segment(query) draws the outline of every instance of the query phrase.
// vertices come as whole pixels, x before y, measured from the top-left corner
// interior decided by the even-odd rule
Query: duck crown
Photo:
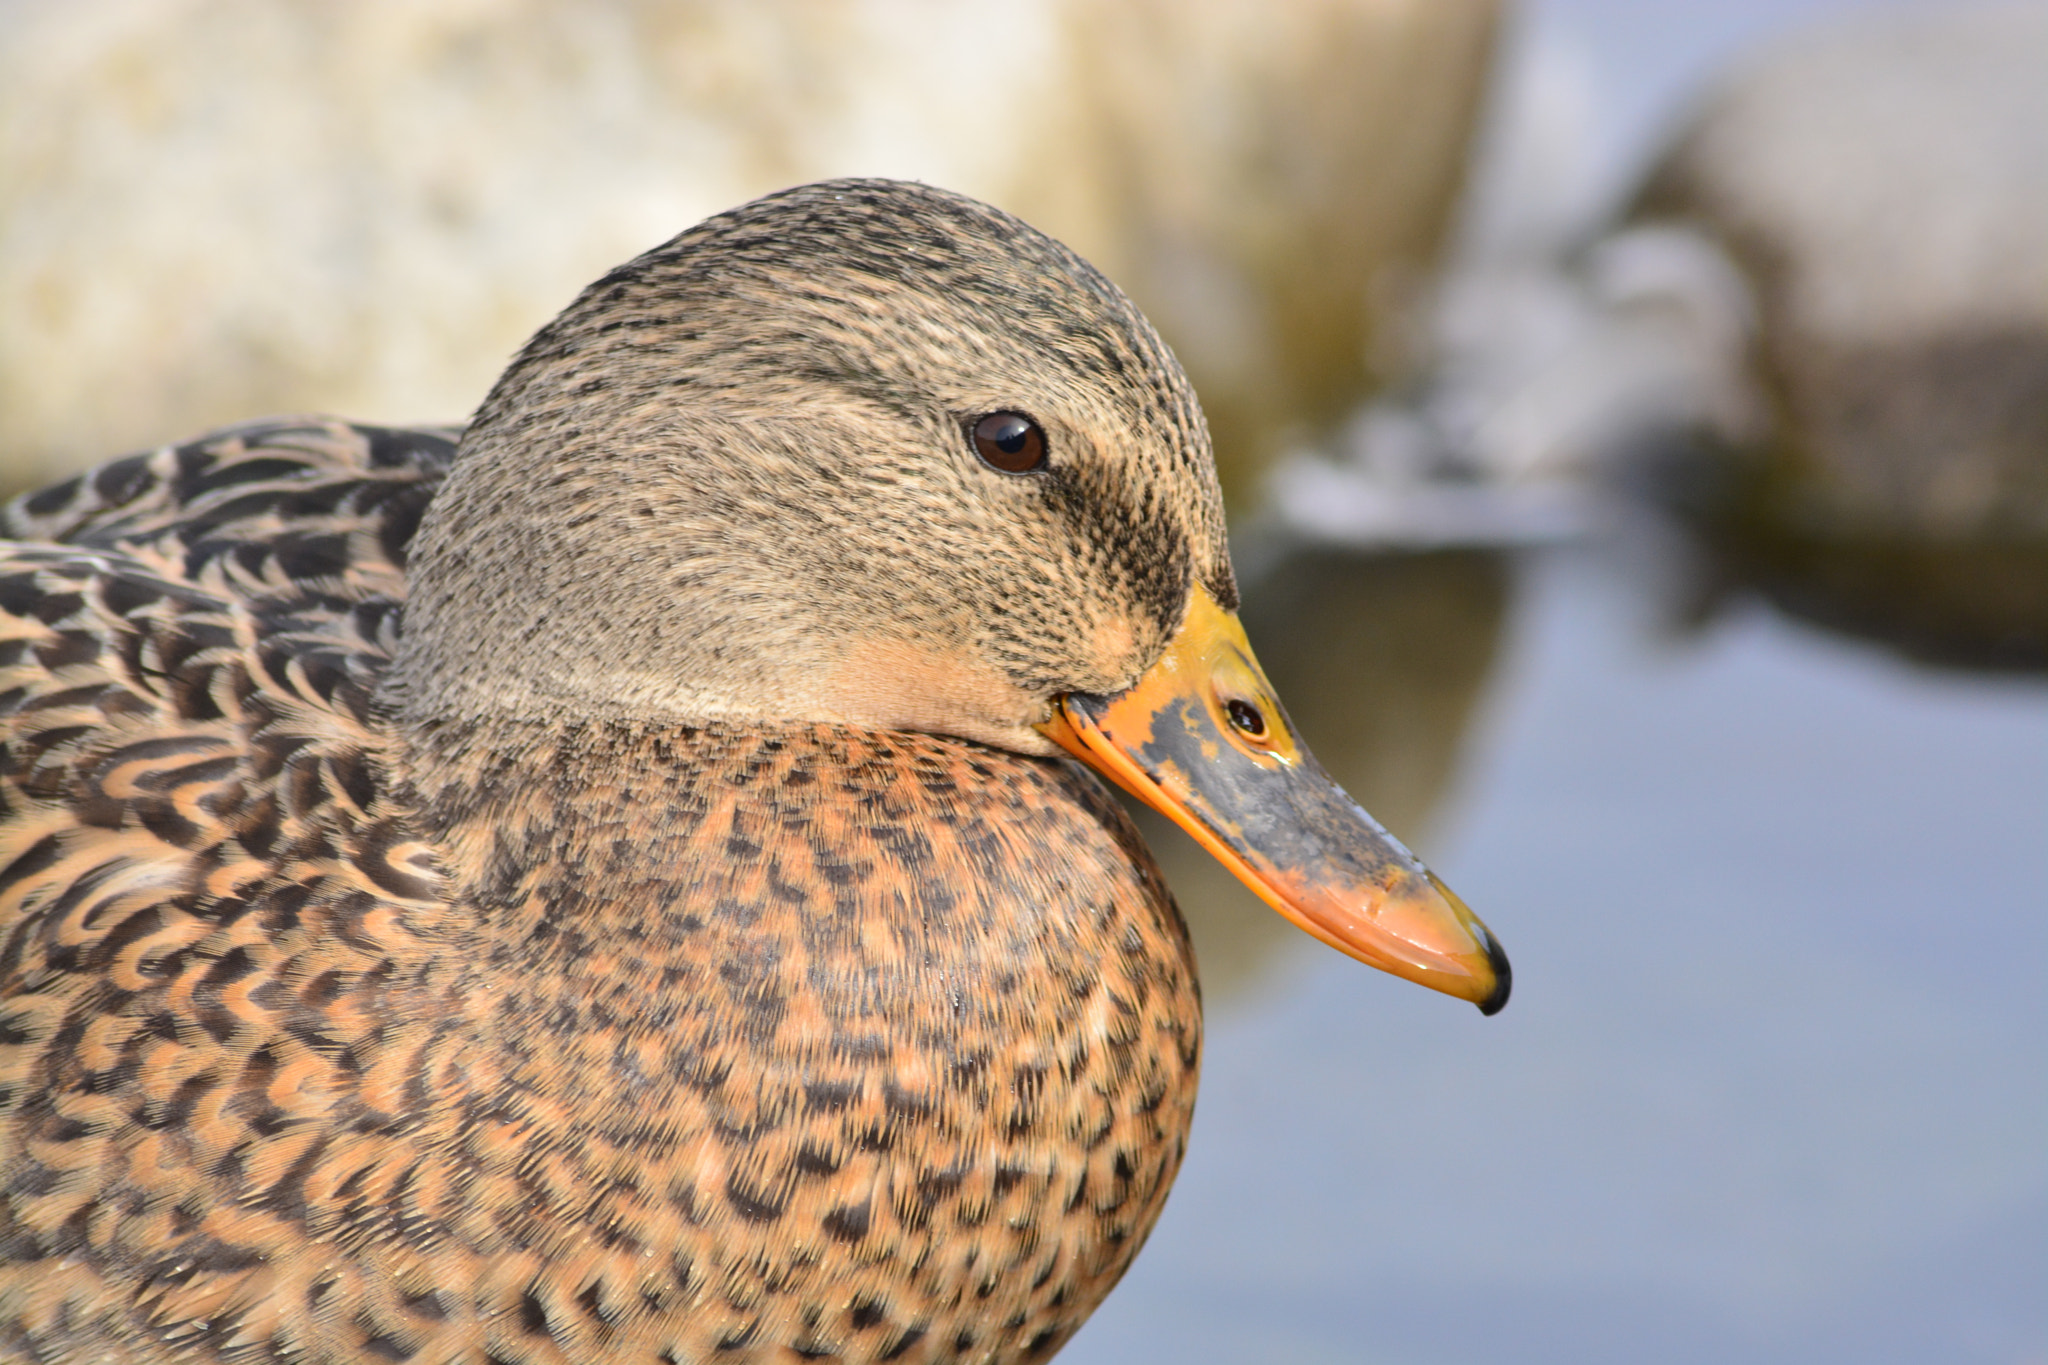
[[[1160,656],[1198,584],[1229,605],[1236,600],[1206,423],[1180,365],[1126,296],[1073,252],[1012,216],[959,195],[901,181],[843,180],[790,189],[714,217],[602,277],[522,349],[479,410],[411,551],[405,635],[388,694],[401,716],[416,722],[480,715],[821,720],[954,734],[1036,754],[1051,748],[1032,728],[1059,693],[1116,691]],[[994,436],[1038,456],[978,452]]]

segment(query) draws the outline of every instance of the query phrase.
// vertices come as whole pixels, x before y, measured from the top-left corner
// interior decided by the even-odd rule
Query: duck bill
[[[1300,742],[1253,655],[1238,619],[1198,587],[1181,628],[1158,663],[1123,692],[1107,696],[1066,694],[1040,730],[1072,754],[1178,824],[1256,893],[1301,929],[1362,962],[1477,1005],[1488,1016],[1505,1006],[1512,978],[1505,954],[1486,926],[1419,861],[1328,777]]]

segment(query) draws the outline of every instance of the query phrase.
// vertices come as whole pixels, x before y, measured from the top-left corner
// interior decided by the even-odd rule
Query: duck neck
[[[704,822],[721,770],[704,759],[722,750],[731,728],[600,720],[575,722],[486,716],[459,720],[406,721],[399,726],[402,769],[421,832],[440,854],[449,899],[483,934],[500,941],[530,940],[536,948],[556,929],[608,914],[625,903],[660,901],[634,895],[653,877],[678,875],[703,858]]]
[[[451,903],[495,962],[561,983],[577,998],[603,996],[652,1028],[682,1009],[751,1010],[803,998],[832,1034],[875,1027],[878,1002],[901,1021],[924,1017],[924,1037],[1002,1036],[1029,1025],[1039,1003],[1089,998],[1104,955],[1128,951],[1127,930],[1165,956],[1151,968],[1191,988],[1184,933],[1138,836],[1098,783],[1067,762],[1035,760],[947,738],[815,724],[686,727],[604,722],[564,724],[495,721],[409,728],[407,766],[422,832],[439,851]]]
[[[475,920],[477,938],[444,946],[433,967],[448,980],[416,1014],[466,1014],[465,1046],[438,1072],[459,1095],[422,1135],[423,1188],[507,1190],[574,1233],[617,1283],[631,1284],[657,1250],[714,1266],[848,1283],[894,1264],[952,1341],[1012,1320],[1043,1298],[1077,1322],[1117,1279],[1154,1221],[1185,1146],[1200,1049],[1199,1005],[1185,930],[1135,833],[1102,788],[1072,763],[1030,759],[957,740],[820,725],[769,727],[501,723],[417,728],[408,737],[421,820],[442,851],[456,913]]]

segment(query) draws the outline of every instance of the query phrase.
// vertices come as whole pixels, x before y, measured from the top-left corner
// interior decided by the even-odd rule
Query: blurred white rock
[[[1721,245],[1753,284],[1761,326],[1756,361],[1773,397],[1772,474],[1784,487],[1784,512],[1818,534],[1946,540],[2048,535],[2048,4],[1955,5],[1826,26],[1759,55],[1713,95],[1653,174],[1634,215],[1638,222],[1684,223]]]
[[[1466,231],[1428,317],[1423,379],[1372,404],[1334,447],[1298,455],[1275,472],[1276,508],[1303,531],[1359,543],[1456,541],[1461,518],[1469,540],[1544,539],[1601,524],[1604,483],[1675,438],[1743,454],[1786,488],[1793,515],[1840,533],[1942,537],[2048,533],[2048,7],[2037,2],[1843,19],[1784,40],[1738,65],[1698,107],[1628,209],[1616,215],[1596,198],[1597,101],[1568,51],[1525,48],[1501,89]]]
[[[1499,74],[1453,255],[1424,312],[1416,346],[1419,366],[1409,385],[1369,402],[1326,447],[1297,449],[1271,476],[1272,511],[1281,528],[1313,539],[1363,547],[1527,543],[1574,537],[1602,524],[1605,509],[1592,481],[1619,405],[1638,409],[1675,388],[1690,402],[1691,332],[1726,323],[1695,323],[1682,286],[1713,267],[1689,258],[1683,245],[1650,243],[1622,251],[1612,267],[1587,269],[1576,255],[1610,210],[1601,195],[1599,107],[1590,70],[1577,52],[1553,42],[1516,42]],[[1730,308],[1717,296],[1705,305],[1716,320]],[[1665,330],[1677,334],[1670,354],[1657,345]]]
[[[516,345],[594,276],[710,213],[782,185],[843,174],[889,174],[945,184],[1003,205],[1070,241],[1134,293],[1182,353],[1209,405],[1228,482],[1237,484],[1285,444],[1321,437],[1389,372],[1454,205],[1497,16],[1490,0],[646,0],[349,0],[11,0],[0,8],[0,462],[12,487],[74,463],[265,411],[320,408],[370,420],[458,419],[474,405]]]

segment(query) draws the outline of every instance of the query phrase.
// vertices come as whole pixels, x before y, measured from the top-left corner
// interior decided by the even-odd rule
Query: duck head
[[[1034,756],[1073,755],[1173,818],[1271,904],[1310,933],[1358,959],[1496,1011],[1508,996],[1508,962],[1483,924],[1323,774],[1297,737],[1244,639],[1207,428],[1176,360],[1120,290],[1060,244],[992,207],[920,185],[855,179],[788,190],[715,217],[599,279],[521,351],[478,412],[410,550],[407,621],[388,696],[406,725],[475,718],[821,722],[943,733]]]

